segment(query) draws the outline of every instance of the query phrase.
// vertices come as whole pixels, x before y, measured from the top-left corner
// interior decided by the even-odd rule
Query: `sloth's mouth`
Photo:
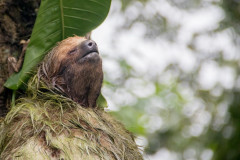
[[[97,49],[93,49],[95,50],[92,50],[88,52],[85,53],[81,58],[81,59],[91,54],[95,53],[99,54],[98,50]]]
[[[100,58],[98,50],[92,50],[90,51],[85,53],[80,57],[77,59],[77,63],[82,64],[80,63],[87,62],[97,62],[102,58]]]

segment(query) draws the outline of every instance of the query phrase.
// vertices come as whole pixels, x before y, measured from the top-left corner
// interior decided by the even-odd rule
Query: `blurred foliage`
[[[229,122],[218,131],[217,132],[212,130],[210,130],[208,134],[209,140],[208,144],[215,152],[215,159],[218,160],[236,160],[240,159],[240,151],[239,153],[240,145],[240,137],[239,139],[240,131],[240,125],[239,127],[240,121],[240,92],[238,91],[233,91],[232,95],[233,99],[232,102],[229,107],[229,111],[230,117]]]
[[[222,2],[222,6],[226,13],[227,17],[223,22],[223,26],[228,27],[234,27],[235,31],[238,33],[240,33],[240,26],[239,22],[240,14],[240,1],[238,0],[223,0]]]
[[[112,113],[117,119],[123,122],[125,122],[124,124],[128,130],[136,134],[140,135],[144,135],[146,133],[145,129],[142,124],[142,123],[137,122],[141,119],[140,118],[145,114],[140,110],[138,110],[132,107],[126,106],[124,107],[120,107],[122,108],[118,111],[122,114],[118,114],[115,112]]]
[[[121,5],[121,11],[113,11],[114,14],[119,14],[124,17],[122,23],[117,26],[112,42],[116,47],[121,33],[129,34],[137,28],[142,27],[144,31],[144,40],[146,43],[163,44],[169,44],[173,49],[178,43],[195,58],[194,67],[189,71],[173,60],[169,62],[160,72],[155,68],[155,72],[148,64],[146,71],[138,70],[129,59],[120,56],[114,59],[120,70],[117,77],[111,77],[111,74],[105,73],[107,87],[111,92],[111,102],[119,108],[112,114],[124,123],[127,128],[138,135],[145,136],[147,141],[145,150],[147,154],[152,155],[165,148],[178,159],[225,160],[236,160],[240,159],[240,91],[240,79],[239,75],[240,71],[240,56],[233,53],[239,50],[240,12],[240,1],[236,0],[194,0],[190,1],[186,0],[140,0],[138,1],[114,0]],[[200,10],[205,11],[204,8],[216,9],[216,14],[223,14],[215,27],[201,29],[183,36],[190,38],[184,42],[177,38],[185,24],[181,20],[173,22],[171,18],[181,13],[184,21],[184,16],[193,14]],[[203,73],[211,69],[209,66],[213,66],[217,68],[217,72],[223,72],[220,77],[216,77],[216,84],[204,84],[211,87],[205,87],[201,82],[209,77],[202,77],[214,74],[215,70],[206,75]],[[230,83],[224,83],[222,79],[233,77],[233,81],[227,81]],[[218,42],[223,42],[216,47],[211,44],[216,41],[218,37]],[[132,54],[138,54],[138,45],[134,51],[128,51]],[[199,41],[204,41],[208,40],[205,45],[201,48]],[[169,11],[173,13],[172,17],[164,13]],[[163,11],[161,5],[170,8]],[[192,32],[188,27],[186,32]],[[183,53],[179,53],[179,58],[181,58]],[[147,59],[140,59],[144,62]],[[162,63],[160,58],[158,63]],[[121,53],[124,51],[117,51]]]
[[[121,0],[122,6],[122,8],[121,8],[123,11],[130,5],[137,0],[122,0]],[[144,3],[148,1],[149,0],[138,0],[140,2]]]

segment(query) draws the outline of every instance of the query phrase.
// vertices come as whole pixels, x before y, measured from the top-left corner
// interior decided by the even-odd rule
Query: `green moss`
[[[25,160],[32,159],[36,160],[57,159],[72,160],[76,159],[93,160],[106,160],[110,159],[125,160],[139,160],[143,159],[136,144],[135,144],[133,135],[126,130],[123,125],[114,119],[106,112],[100,108],[94,109],[84,108],[70,99],[58,94],[43,82],[40,79],[38,74],[31,79],[29,83],[26,97],[19,98],[16,102],[16,104],[10,111],[0,125],[0,159],[10,159]]]

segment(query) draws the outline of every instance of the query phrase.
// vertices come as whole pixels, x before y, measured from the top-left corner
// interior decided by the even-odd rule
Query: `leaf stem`
[[[11,106],[14,107],[15,105],[16,94],[16,90],[13,90],[11,102]]]

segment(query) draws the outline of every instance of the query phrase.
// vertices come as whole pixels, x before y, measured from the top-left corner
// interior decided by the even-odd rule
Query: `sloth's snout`
[[[83,42],[85,44],[82,44],[86,47],[83,47],[90,51],[97,51],[98,49],[97,50],[97,46],[96,42],[95,42],[92,40],[87,40]]]
[[[81,53],[80,55],[81,55],[81,58],[83,58],[88,56],[88,59],[89,57],[92,57],[92,56],[95,57],[97,55],[99,56],[98,54],[100,53],[98,53],[98,48],[96,42],[94,42],[93,40],[86,40],[81,43],[80,50],[82,51],[80,53]],[[88,56],[88,55],[92,55],[92,56]],[[94,54],[91,54],[91,53],[94,53]],[[95,55],[95,56],[93,56],[93,55]]]

